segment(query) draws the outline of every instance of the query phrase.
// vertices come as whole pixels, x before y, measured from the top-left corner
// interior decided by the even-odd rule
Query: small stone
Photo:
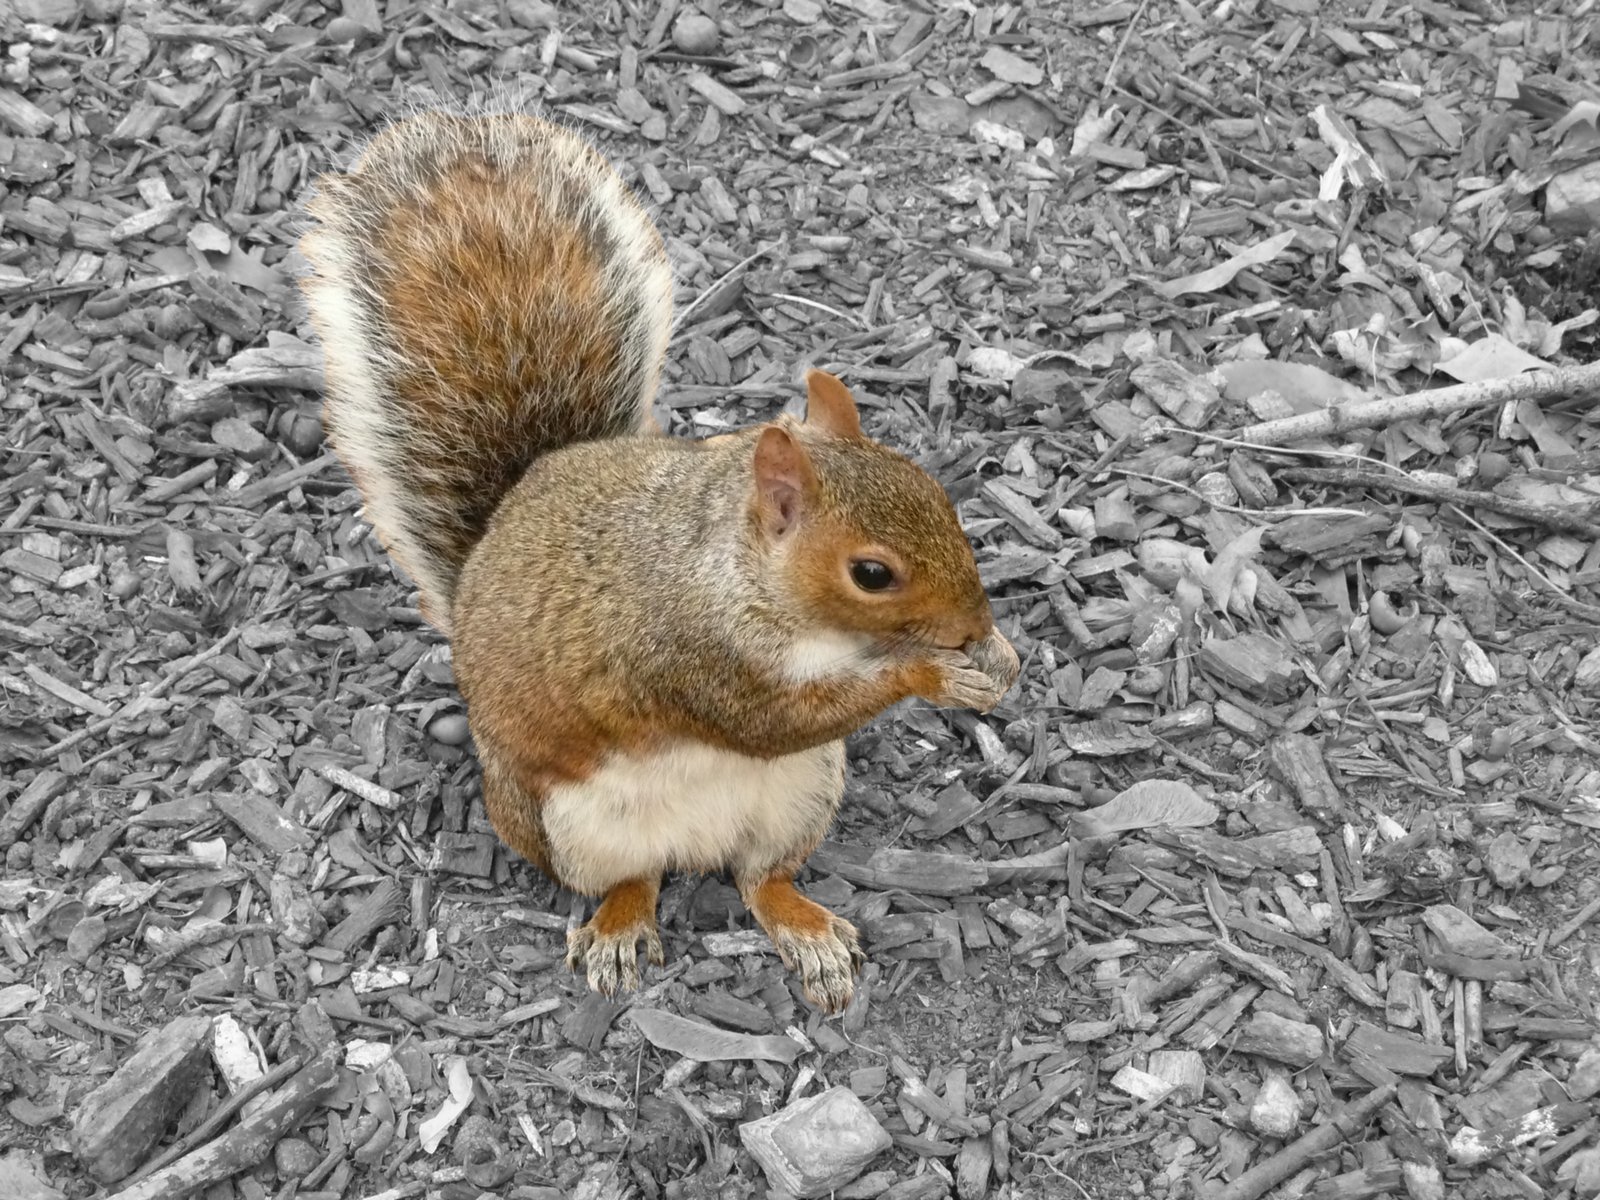
[[[1593,162],[1556,175],[1547,182],[1545,190],[1545,218],[1552,231],[1559,236],[1581,236],[1600,226],[1600,162]]]
[[[15,0],[15,12],[23,21],[63,28],[76,22],[81,17],[83,10],[78,0]]]
[[[554,27],[558,15],[553,5],[546,0],[506,0],[505,10],[512,23],[523,28],[535,30]]]
[[[41,1162],[21,1149],[12,1149],[0,1158],[0,1194],[11,1200],[65,1200],[65,1194],[49,1184]]]
[[[680,15],[673,25],[672,38],[675,45],[683,53],[697,55],[709,55],[716,51],[719,41],[719,33],[715,22],[701,13],[690,11]]]
[[[974,119],[974,112],[962,97],[941,97],[921,92],[910,95],[910,106],[914,124],[923,131],[948,136],[962,137],[967,134]]]
[[[280,1179],[301,1179],[317,1167],[321,1157],[315,1148],[304,1139],[288,1137],[279,1141],[274,1148],[274,1162]]]
[[[334,45],[340,45],[366,40],[370,32],[358,21],[346,16],[338,16],[329,21],[324,30],[325,41]]]
[[[1570,1171],[1574,1196],[1587,1200],[1600,1195],[1600,1146],[1590,1146],[1571,1156],[1558,1170],[1558,1179],[1566,1179]]]
[[[226,417],[212,425],[211,436],[214,443],[232,451],[247,461],[257,461],[270,455],[273,448],[271,443],[262,433],[247,422],[237,417]]]
[[[980,60],[980,64],[1003,82],[1028,86],[1038,86],[1044,80],[1044,73],[1042,68],[1001,47],[990,47]]]
[[[1566,1083],[1566,1090],[1573,1101],[1584,1101],[1600,1092],[1600,1048],[1591,1048],[1584,1051],[1570,1073]]]
[[[1212,1118],[1202,1115],[1190,1117],[1187,1123],[1187,1133],[1201,1148],[1212,1149],[1217,1145],[1222,1133],[1222,1126]]]
[[[1510,890],[1520,889],[1528,883],[1532,869],[1531,855],[1527,847],[1514,832],[1507,830],[1498,835],[1490,844],[1485,855],[1485,865],[1491,877],[1498,886]]]
[[[1030,416],[1036,416],[1054,407],[1069,409],[1082,405],[1082,392],[1070,372],[1062,366],[1043,365],[1026,367],[1017,374],[1011,384],[1011,400],[1018,409]]]
[[[1600,690],[1600,647],[1596,647],[1585,655],[1579,662],[1575,670],[1573,682],[1575,687],[1587,691]]]
[[[67,937],[67,950],[70,957],[80,964],[85,963],[97,952],[107,939],[109,932],[108,923],[103,916],[96,914],[87,917],[77,923]]]
[[[891,1147],[892,1140],[866,1107],[848,1087],[840,1086],[798,1101],[771,1115],[739,1126],[740,1141],[765,1170],[773,1186],[801,1199],[823,1196],[856,1178],[873,1158]]]
[[[442,744],[456,746],[464,744],[468,739],[470,730],[466,716],[462,713],[444,713],[434,718],[427,726],[428,735]]]
[[[1291,1136],[1299,1124],[1299,1100],[1287,1079],[1281,1072],[1269,1071],[1249,1110],[1250,1125],[1258,1132],[1266,1136],[1281,1139]]]

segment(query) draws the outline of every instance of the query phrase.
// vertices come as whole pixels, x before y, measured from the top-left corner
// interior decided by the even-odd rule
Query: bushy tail
[[[393,124],[376,138],[348,172],[323,175],[307,208],[317,222],[300,243],[316,273],[301,284],[327,359],[324,421],[333,446],[363,494],[367,516],[388,551],[419,585],[425,615],[447,633],[458,572],[503,495],[542,453],[576,442],[634,434],[647,428],[671,325],[671,274],[661,237],[643,208],[604,160],[578,136],[525,114],[464,117],[431,111]]]

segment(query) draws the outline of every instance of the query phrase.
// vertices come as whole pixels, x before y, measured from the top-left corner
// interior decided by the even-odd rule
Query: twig
[[[1405,396],[1377,398],[1225,431],[1225,435],[1262,444],[1275,445],[1388,425],[1394,422],[1432,417],[1475,408],[1484,408],[1524,400],[1540,400],[1600,389],[1600,363],[1528,372],[1512,377],[1429,390]]]
[[[675,344],[687,328],[690,316],[711,296],[717,293],[722,286],[736,275],[741,273],[757,260],[771,253],[779,247],[782,243],[772,243],[759,248],[753,253],[734,265],[678,313],[673,325],[671,340]]]
[[[1139,6],[1129,22],[1108,66],[1100,94],[1102,99],[1109,95],[1114,85],[1115,74],[1128,43],[1139,24],[1149,4],[1149,0],[1140,0]]]
[[[1062,495],[1061,506],[1069,505],[1084,490],[1088,487],[1095,477],[1102,472],[1120,457],[1136,439],[1136,435],[1130,433],[1118,437],[1094,463],[1074,480]]]
[[[1289,1178],[1319,1156],[1360,1132],[1376,1113],[1396,1095],[1398,1085],[1388,1082],[1348,1105],[1342,1113],[1329,1122],[1304,1135],[1265,1161],[1246,1171],[1224,1187],[1212,1193],[1210,1200],[1259,1200],[1268,1190]]]
[[[279,1140],[308,1116],[326,1087],[335,1080],[335,1064],[342,1047],[336,1044],[327,1046],[260,1107],[228,1132],[132,1185],[117,1192],[109,1200],[179,1200],[255,1165],[268,1155]]]
[[[157,679],[115,713],[95,721],[76,732],[47,747],[37,755],[41,759],[51,759],[85,740],[108,730],[118,723],[138,715],[146,704],[163,693],[178,679],[196,667],[224,652],[243,632],[243,626],[237,626],[209,648],[168,665]]]
[[[1565,510],[1501,496],[1491,492],[1461,489],[1450,485],[1431,483],[1405,475],[1383,474],[1347,468],[1288,468],[1278,472],[1279,477],[1292,482],[1331,484],[1340,486],[1383,489],[1444,504],[1484,508],[1536,524],[1590,538],[1600,537],[1600,528],[1580,510]]]
[[[1360,510],[1334,507],[1253,509],[1235,505],[1229,505],[1208,497],[1190,485],[1173,480],[1120,467],[1114,467],[1115,472],[1125,477],[1142,480],[1156,485],[1185,492],[1202,502],[1206,507],[1219,511],[1265,520],[1289,519],[1308,516],[1364,516],[1368,514]]]
[[[1111,90],[1163,117],[1185,133],[1199,141],[1206,140],[1201,130],[1178,117],[1170,111],[1119,85],[1112,84]],[[1219,152],[1258,171],[1291,182],[1298,182],[1295,177],[1269,163],[1263,161],[1219,142],[1215,147]],[[1091,94],[1092,85],[1078,81],[1079,89]]]
[[[1514,548],[1464,511],[1451,504],[1449,511],[1490,540],[1503,552],[1524,568],[1531,576],[1544,584],[1551,596],[1573,613],[1591,621],[1600,620],[1600,608],[1582,602],[1572,597],[1539,568],[1531,563]]]

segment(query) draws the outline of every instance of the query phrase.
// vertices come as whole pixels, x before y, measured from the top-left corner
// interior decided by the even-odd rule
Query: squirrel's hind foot
[[[607,996],[640,987],[640,976],[637,963],[638,944],[642,941],[647,959],[658,967],[664,964],[665,956],[656,920],[656,903],[660,884],[655,881],[631,880],[613,887],[588,922],[569,932],[566,961],[570,970],[584,972],[592,989]]]
[[[784,965],[798,976],[806,998],[827,1014],[841,1013],[853,997],[854,976],[865,961],[854,926],[801,894],[787,876],[773,876],[745,890],[746,905],[770,937]]]

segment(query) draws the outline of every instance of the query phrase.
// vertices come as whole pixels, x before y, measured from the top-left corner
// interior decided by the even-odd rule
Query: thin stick
[[[687,327],[690,316],[712,295],[726,282],[746,269],[756,261],[777,249],[781,243],[773,243],[760,247],[753,253],[730,268],[712,284],[706,288],[678,314],[673,324],[671,342],[675,345]]]
[[[1108,96],[1113,86],[1117,69],[1128,43],[1139,24],[1150,0],[1140,0],[1139,6],[1129,22],[1108,66],[1100,96],[1102,100]]]
[[[1524,557],[1513,547],[1461,509],[1452,505],[1449,511],[1493,542],[1501,551],[1520,565],[1549,590],[1549,594],[1575,614],[1592,621],[1600,619],[1600,609],[1577,600],[1560,587],[1543,571]]]
[[[1292,1176],[1315,1159],[1361,1131],[1377,1112],[1394,1098],[1398,1085],[1388,1082],[1349,1104],[1342,1113],[1327,1123],[1309,1132],[1263,1162],[1248,1170],[1227,1185],[1212,1193],[1211,1200],[1257,1200],[1269,1190]]]
[[[1279,477],[1294,482],[1329,484],[1352,487],[1384,489],[1440,503],[1488,509],[1532,523],[1590,538],[1600,538],[1600,527],[1588,518],[1582,509],[1564,510],[1501,496],[1491,492],[1464,489],[1428,482],[1404,475],[1384,474],[1345,468],[1288,468],[1278,472]]]
[[[1528,372],[1511,377],[1429,390],[1405,396],[1387,397],[1327,408],[1308,414],[1268,421],[1226,432],[1228,436],[1266,445],[1279,445],[1313,438],[1334,436],[1350,431],[1384,426],[1400,421],[1426,418],[1477,408],[1485,408],[1525,400],[1543,400],[1600,389],[1600,363]]]
[[[1551,948],[1558,947],[1580,929],[1600,911],[1600,898],[1596,898],[1584,906],[1575,917],[1549,938],[1547,946]]]

